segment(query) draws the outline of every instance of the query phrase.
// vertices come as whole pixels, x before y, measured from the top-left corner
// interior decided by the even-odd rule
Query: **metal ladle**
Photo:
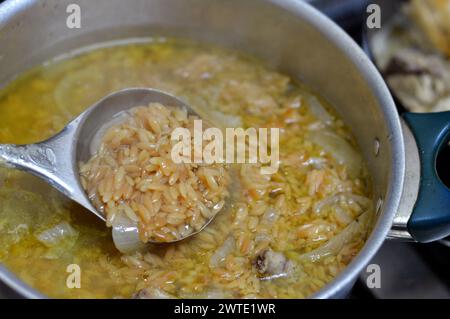
[[[199,116],[190,106],[174,96],[158,90],[141,88],[129,88],[111,94],[91,106],[68,124],[61,132],[46,140],[35,144],[22,145],[0,144],[0,165],[14,168],[28,172],[39,177],[71,199],[80,204],[105,222],[105,216],[94,207],[82,186],[79,175],[78,163],[85,162],[92,157],[91,144],[99,130],[106,124],[112,121],[125,111],[137,106],[146,105],[152,102],[178,107],[185,108],[189,114]],[[113,237],[117,248],[123,252],[134,250],[143,245],[139,238],[137,225],[132,223],[123,223],[113,227]],[[131,241],[125,246],[117,244],[117,236],[126,236]],[[175,241],[182,240],[199,232],[211,222],[212,218],[201,229]]]

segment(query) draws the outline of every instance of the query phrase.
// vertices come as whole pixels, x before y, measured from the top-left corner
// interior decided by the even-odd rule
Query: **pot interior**
[[[389,228],[401,192],[404,156],[399,120],[389,94],[380,77],[369,61],[350,39],[332,23],[305,4],[292,1],[231,0],[227,1],[187,0],[135,0],[125,1],[115,0],[77,1],[81,9],[81,29],[68,29],[66,7],[72,1],[50,0],[37,1],[25,0],[5,2],[0,9],[0,70],[0,86],[4,86],[19,74],[40,63],[78,49],[122,39],[164,36],[181,38],[218,45],[225,48],[246,53],[261,59],[272,67],[300,80],[318,92],[335,107],[336,111],[353,132],[368,167],[373,185],[373,197],[379,207],[376,224],[366,246],[345,272],[330,285],[321,291],[318,296],[331,296],[342,290],[344,286],[351,282],[380,245]]]

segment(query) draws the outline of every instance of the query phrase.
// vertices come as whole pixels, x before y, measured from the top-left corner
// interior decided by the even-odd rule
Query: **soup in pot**
[[[169,244],[149,244],[138,252],[122,254],[113,245],[111,231],[103,222],[38,179],[26,173],[6,168],[0,168],[0,261],[25,282],[49,297],[70,298],[300,298],[309,296],[334,279],[361,249],[369,232],[373,214],[370,183],[366,168],[351,132],[322,97],[287,75],[277,72],[256,59],[220,48],[173,39],[154,38],[145,43],[132,43],[102,47],[51,61],[33,69],[11,82],[0,94],[0,143],[32,143],[51,137],[86,108],[109,93],[126,87],[151,87],[171,93],[207,114],[212,114],[228,127],[279,128],[279,166],[276,172],[269,174],[261,173],[261,164],[235,163],[230,173],[229,197],[213,221],[200,233],[188,239]],[[74,270],[81,270],[79,286],[73,279]]]

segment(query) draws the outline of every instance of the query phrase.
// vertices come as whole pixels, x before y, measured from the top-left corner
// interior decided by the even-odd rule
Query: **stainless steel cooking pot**
[[[408,120],[413,132],[399,117],[389,91],[373,64],[347,34],[327,18],[304,2],[296,0],[102,0],[8,0],[0,5],[0,87],[12,80],[14,76],[54,56],[96,43],[126,38],[165,35],[191,38],[246,52],[261,58],[280,70],[300,79],[318,91],[336,106],[337,110],[356,136],[372,176],[377,219],[370,237],[362,250],[342,273],[313,297],[319,298],[344,297],[357,277],[388,236],[427,241],[449,235],[449,193],[439,180],[434,169],[436,153],[446,140],[450,116],[444,112],[437,120],[431,116],[424,118],[408,114]],[[28,287],[5,269],[0,269],[0,278],[23,296],[40,297],[40,293]],[[81,28],[71,28],[67,26],[68,6],[71,2],[80,5]],[[425,135],[420,129],[430,124]]]

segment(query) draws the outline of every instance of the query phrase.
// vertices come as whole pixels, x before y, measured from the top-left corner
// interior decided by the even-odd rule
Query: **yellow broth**
[[[43,182],[25,173],[9,169],[0,168],[0,261],[27,283],[48,296],[67,298],[128,298],[145,288],[153,298],[154,290],[167,297],[231,297],[300,298],[309,296],[334,278],[355,256],[364,243],[372,214],[369,183],[363,166],[343,160],[328,147],[316,142],[319,132],[331,132],[340,146],[357,148],[349,131],[330,109],[325,101],[287,76],[274,71],[255,59],[222,49],[175,40],[154,39],[148,43],[130,44],[97,49],[61,60],[55,60],[33,69],[11,82],[0,94],[0,143],[33,143],[52,136],[89,105],[111,92],[128,87],[153,87],[175,94],[191,104],[238,118],[244,127],[279,127],[281,167],[277,173],[269,177],[258,174],[259,168],[251,164],[238,167],[229,207],[219,215],[207,229],[192,239],[173,245],[149,246],[148,250],[129,256],[122,256],[112,244],[110,229],[84,209],[68,200]],[[282,254],[293,266],[288,276],[268,280],[255,266],[255,260],[267,249]],[[70,224],[74,234],[54,245],[43,244],[38,235],[63,222]],[[69,274],[66,269],[72,263],[81,267],[81,287],[70,289],[66,284]],[[218,261],[212,262],[213,256],[230,237],[234,248]],[[326,105],[324,109],[313,108],[312,103]],[[339,244],[332,242],[342,233]]]

